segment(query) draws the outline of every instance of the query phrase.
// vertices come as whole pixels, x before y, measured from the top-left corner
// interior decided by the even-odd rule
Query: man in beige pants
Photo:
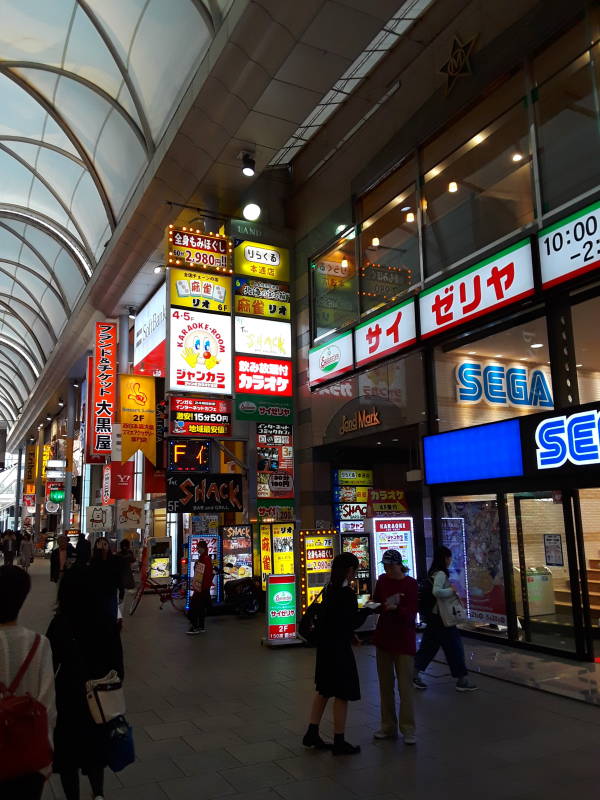
[[[413,690],[414,657],[416,650],[416,640],[415,623],[418,606],[418,583],[406,574],[401,555],[397,550],[387,550],[381,558],[386,573],[378,578],[374,595],[374,601],[381,604],[374,640],[376,647],[377,666],[380,689],[381,715],[381,729],[374,734],[375,739],[398,738],[398,728],[403,736],[404,744],[416,745]],[[395,680],[397,680],[400,702],[399,721],[396,713]]]

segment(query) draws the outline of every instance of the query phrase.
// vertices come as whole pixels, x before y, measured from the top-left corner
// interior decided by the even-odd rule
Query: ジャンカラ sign
[[[231,394],[231,326],[229,317],[192,310],[186,311],[171,308],[170,313],[169,374],[169,391],[186,391],[211,394]]]

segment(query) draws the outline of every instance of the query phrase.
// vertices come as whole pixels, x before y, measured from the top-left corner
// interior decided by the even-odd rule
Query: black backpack
[[[324,591],[324,589],[308,607],[302,616],[299,623],[298,630],[299,636],[310,646],[316,646],[318,635],[318,615],[321,608],[321,601]]]
[[[421,618],[427,618],[432,614],[436,601],[436,599],[433,594],[433,579],[429,576],[418,580],[418,610]]]

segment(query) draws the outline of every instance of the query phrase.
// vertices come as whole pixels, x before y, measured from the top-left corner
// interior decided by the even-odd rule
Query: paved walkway
[[[106,800],[202,800],[224,796],[230,800],[322,800],[363,798],[367,800],[424,800],[436,796],[449,800],[552,800],[572,796],[597,796],[600,785],[600,713],[599,708],[478,675],[479,693],[457,694],[445,667],[434,665],[427,690],[417,696],[418,745],[406,749],[401,742],[373,742],[372,734],[378,725],[377,684],[373,649],[365,646],[357,650],[364,700],[351,706],[348,740],[362,745],[361,755],[337,760],[328,753],[305,752],[300,745],[312,692],[313,650],[302,648],[271,650],[260,646],[261,627],[257,620],[245,621],[230,617],[210,618],[206,636],[185,637],[185,619],[169,608],[159,611],[157,598],[146,596],[133,619],[125,619],[126,689],[129,719],[134,728],[138,761],[116,776],[107,771]],[[48,581],[48,561],[34,564],[32,593],[23,611],[22,622],[44,632],[53,608],[54,588]],[[64,797],[54,777],[44,793],[44,800]],[[332,734],[329,719],[323,727],[326,735]],[[88,799],[87,783],[81,796]]]

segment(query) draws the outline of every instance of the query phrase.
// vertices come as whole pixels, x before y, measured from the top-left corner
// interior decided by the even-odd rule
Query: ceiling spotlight
[[[74,382],[73,384],[73,388],[77,389],[78,387],[79,389],[79,384],[78,382]]]
[[[512,154],[512,161],[516,163],[522,161],[524,157],[522,153],[518,151]]]
[[[52,421],[52,417],[49,415],[47,415],[46,418],[46,420],[50,422]]]
[[[58,405],[60,408],[64,407],[64,403],[61,398],[60,400],[59,398]]]
[[[349,264],[348,260],[345,257],[341,262],[341,267],[345,269],[348,268]]]
[[[583,364],[582,363],[578,363],[577,362],[576,367],[579,368],[583,367]]]
[[[458,185],[456,181],[451,181],[448,186],[448,191],[451,193],[456,193],[458,190]]]
[[[346,230],[347,226],[345,224],[341,224],[336,227],[335,232],[337,234],[339,234]]]
[[[411,206],[405,206],[401,208],[402,213],[403,212],[406,212],[411,210]]]
[[[129,305],[128,309],[129,315],[128,313],[129,319],[134,320],[136,315],[136,311],[135,307]]]
[[[254,221],[258,219],[261,214],[261,210],[260,206],[254,203],[250,203],[244,206],[242,213],[245,219],[249,221]]]
[[[534,343],[530,345],[531,349],[538,349],[544,347],[544,344],[542,343]]]
[[[494,358],[503,358],[503,355],[501,354],[496,354],[495,353]]]
[[[43,428],[43,423],[40,423],[38,426],[38,430]]]
[[[244,153],[242,157],[242,172],[244,176],[250,177],[254,176],[255,172],[255,159],[248,153]]]
[[[160,274],[163,273],[165,268],[163,266],[157,265],[159,266],[155,266],[153,271],[155,275],[156,274]]]
[[[380,245],[380,241],[379,237],[376,236],[372,238],[372,240],[371,245],[374,247],[379,247]]]
[[[475,355],[478,353],[475,351],[468,351],[467,354],[470,355]]]
[[[406,222],[409,223],[413,223],[415,220],[415,214],[411,211],[406,214]]]

